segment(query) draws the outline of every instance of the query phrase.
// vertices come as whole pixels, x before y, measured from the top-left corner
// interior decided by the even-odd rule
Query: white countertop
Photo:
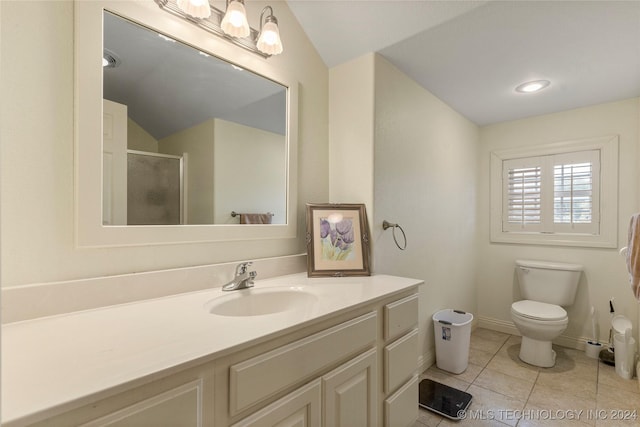
[[[64,406],[73,407],[84,398],[150,375],[205,358],[212,359],[246,347],[249,343],[288,331],[377,300],[421,284],[420,280],[382,275],[365,277],[325,278],[308,278],[305,273],[256,281],[254,288],[244,291],[222,292],[220,288],[131,303],[7,324],[2,327],[1,381],[2,401],[2,424],[27,419],[33,415]],[[318,298],[312,308],[261,316],[231,317],[210,314],[203,306],[216,297],[280,286],[301,286]]]

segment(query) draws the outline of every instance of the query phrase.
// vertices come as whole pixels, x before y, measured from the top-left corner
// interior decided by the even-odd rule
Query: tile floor
[[[526,364],[518,359],[520,337],[485,329],[479,328],[471,334],[469,362],[467,369],[461,374],[457,375],[438,369],[435,364],[421,375],[421,379],[428,378],[471,393],[474,397],[463,421],[452,421],[427,410],[420,408],[419,417],[413,427],[462,425],[467,426],[516,426],[520,427],[568,425],[577,426],[640,426],[640,392],[637,378],[626,380],[617,375],[614,368],[585,356],[584,352],[553,345],[557,355],[556,365],[551,368],[538,368]]]

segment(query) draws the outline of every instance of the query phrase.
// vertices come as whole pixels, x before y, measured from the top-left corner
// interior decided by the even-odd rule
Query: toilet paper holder
[[[395,223],[390,223],[389,221],[385,220],[384,220],[382,225],[383,229],[383,230],[387,230],[388,228],[392,228],[392,232],[394,241],[397,247],[401,250],[405,250],[407,246],[407,240],[406,235],[404,231],[400,225]],[[402,246],[399,244],[396,236],[396,229],[399,229],[402,234],[403,239],[404,243]]]

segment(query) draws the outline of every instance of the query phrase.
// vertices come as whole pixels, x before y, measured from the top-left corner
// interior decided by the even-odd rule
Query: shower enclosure
[[[127,155],[127,225],[172,225],[183,224],[183,157],[156,153],[128,150]]]

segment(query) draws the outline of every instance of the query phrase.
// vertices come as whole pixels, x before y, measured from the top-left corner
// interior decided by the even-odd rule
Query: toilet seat
[[[567,318],[567,313],[561,306],[529,300],[523,300],[512,303],[512,312],[524,318],[543,321],[550,321],[563,320]]]

